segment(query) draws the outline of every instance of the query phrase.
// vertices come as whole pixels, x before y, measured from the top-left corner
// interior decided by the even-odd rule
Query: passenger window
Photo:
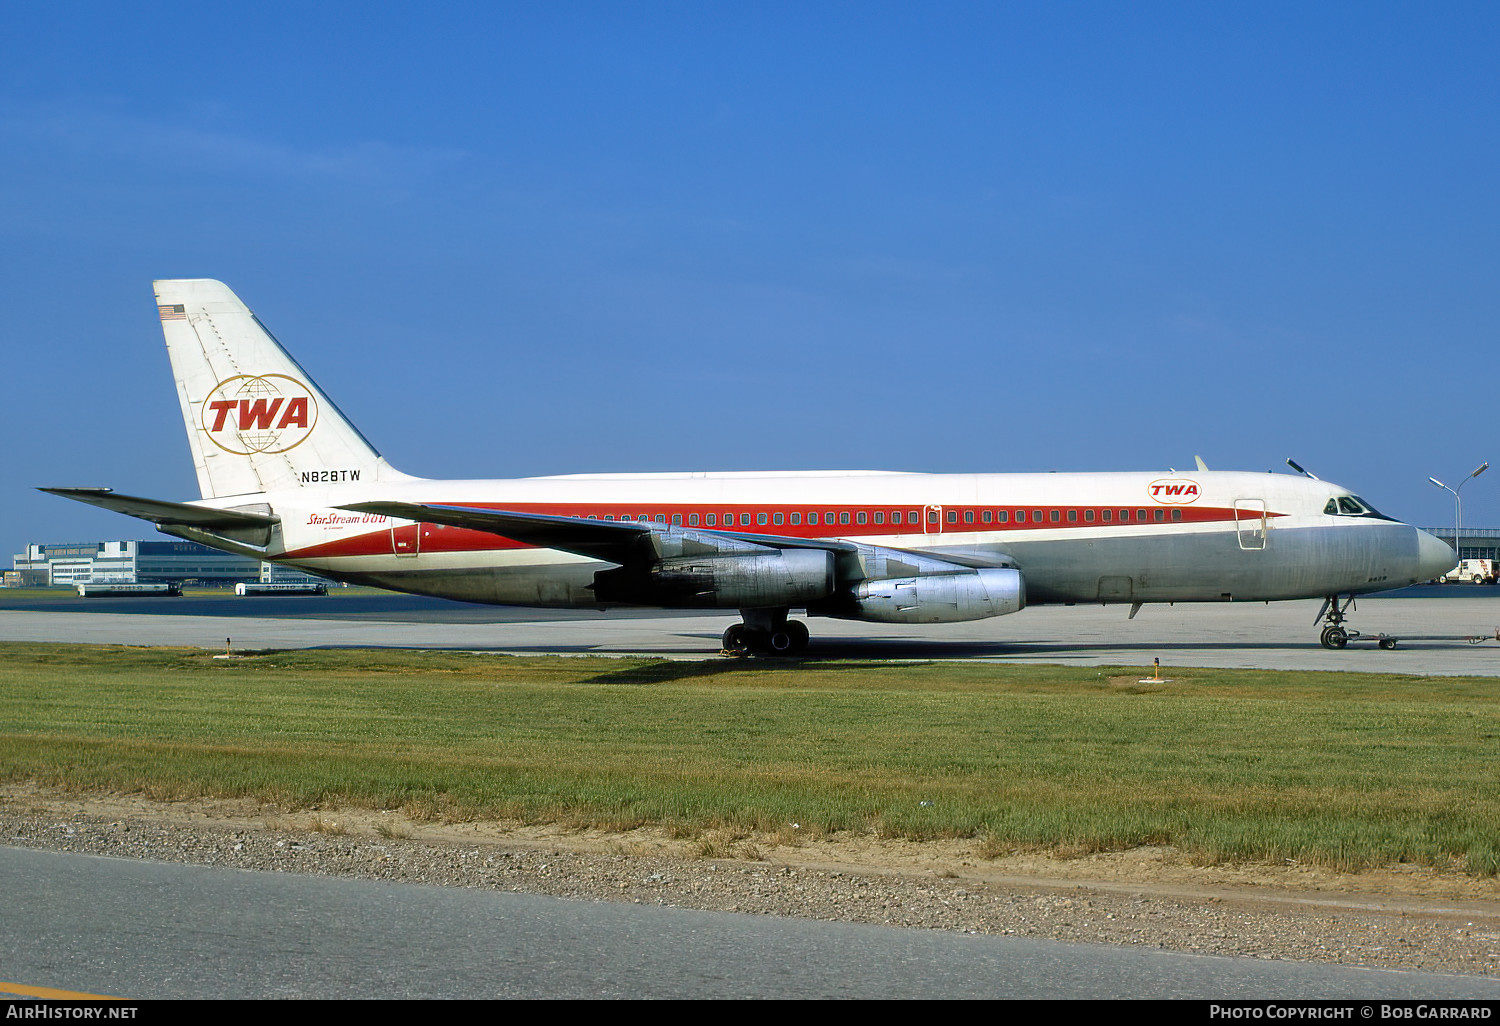
[[[850,516],[847,510],[839,513],[839,523],[842,525],[847,525],[850,521]]]
[[[964,512],[964,522],[967,524],[971,524],[975,522],[974,513],[971,509]]]
[[[825,515],[825,523],[831,525],[835,522],[835,515],[833,511],[828,511]]]
[[[699,514],[689,514],[689,526],[699,526]]]
[[[856,523],[862,525],[867,523],[867,514],[863,511],[859,511],[856,515]]]
[[[1008,522],[1008,511],[1004,510],[999,510],[996,515],[998,523],[1004,523]]]
[[[1051,522],[1055,523],[1059,522],[1060,516],[1058,510],[1054,509],[1050,511],[1050,516],[1049,518]]]
[[[1033,510],[1032,514],[1034,522],[1040,523],[1044,520],[1043,510]]]
[[[878,525],[884,524],[884,511],[877,511],[873,513],[874,523]]]
[[[1084,516],[1085,522],[1094,522],[1095,518],[1095,511],[1091,509],[1085,511]]]
[[[767,523],[767,513],[761,512],[756,515],[756,522],[758,526],[765,526]]]
[[[710,513],[705,515],[705,520],[706,526],[716,526],[717,522],[717,514]]]
[[[991,510],[985,509],[987,510],[982,511],[982,522],[986,524],[992,523],[993,515]]]
[[[1164,520],[1164,510],[1160,508],[1156,508],[1153,512],[1153,516],[1155,521],[1159,522]]]
[[[1017,523],[1022,523],[1026,522],[1026,510],[1017,510],[1015,519]]]
[[[1113,511],[1109,509],[1101,510],[1101,518],[1103,522],[1112,522],[1112,515]]]
[[[783,514],[779,512],[773,514],[773,524],[779,526],[783,524]]]
[[[934,509],[935,510],[929,510],[928,515],[928,522],[931,524],[935,524],[939,523],[939,515],[938,511]]]
[[[1067,520],[1070,522],[1076,522],[1078,518],[1077,510],[1073,509],[1069,509],[1067,512]]]
[[[655,517],[655,521],[659,523],[666,523],[666,518],[664,514],[657,514]]]
[[[948,524],[957,524],[957,512],[953,510],[948,510],[946,513],[946,519]]]
[[[1178,521],[1182,520],[1182,510],[1175,508],[1172,511],[1171,520]]]
[[[682,525],[682,515],[678,514],[674,514],[672,517],[672,521],[673,525],[678,526]]]
[[[604,519],[608,521],[612,521],[614,520],[614,516],[612,515],[606,515]]]
[[[801,525],[801,516],[800,512],[792,512],[790,515],[790,524],[796,526]]]
[[[751,522],[751,515],[748,513],[742,513],[740,516],[740,522],[741,526],[750,526]]]
[[[815,525],[819,524],[819,515],[816,511],[808,513],[808,525]]]
[[[1139,521],[1145,521],[1147,518],[1147,511],[1144,509],[1138,509],[1136,519]]]

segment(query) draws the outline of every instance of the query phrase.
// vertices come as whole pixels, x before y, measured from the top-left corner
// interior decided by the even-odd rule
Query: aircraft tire
[[[799,621],[789,620],[786,625],[786,632],[792,636],[792,646],[791,650],[794,654],[805,651],[810,641],[810,633],[805,624]]]
[[[747,629],[743,623],[735,623],[725,630],[722,639],[722,646],[725,651],[734,652],[746,652],[751,647]]]
[[[1347,632],[1340,626],[1329,626],[1323,630],[1320,640],[1323,647],[1332,650],[1344,649],[1348,642]]]

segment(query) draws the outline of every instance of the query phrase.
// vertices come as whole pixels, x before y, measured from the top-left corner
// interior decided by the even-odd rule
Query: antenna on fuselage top
[[[1295,471],[1313,480],[1320,480],[1317,476],[1306,470],[1289,457],[1285,462]]]

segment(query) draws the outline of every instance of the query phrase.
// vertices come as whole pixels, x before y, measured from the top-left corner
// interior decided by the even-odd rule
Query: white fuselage
[[[278,535],[264,556],[332,577],[478,602],[574,606],[603,605],[589,587],[595,572],[610,565],[572,553],[526,546],[487,532],[347,511],[339,507],[374,500],[608,520],[647,520],[668,528],[802,539],[839,539],[874,547],[924,553],[974,565],[1011,565],[1023,572],[1030,603],[1261,600],[1362,593],[1403,586],[1442,573],[1450,550],[1435,539],[1424,545],[1417,530],[1384,517],[1325,512],[1331,501],[1350,494],[1334,484],[1290,475],[1225,472],[1163,473],[948,474],[831,472],[797,473],[610,475],[492,480],[349,482],[209,501],[218,508],[268,507],[282,519]]]

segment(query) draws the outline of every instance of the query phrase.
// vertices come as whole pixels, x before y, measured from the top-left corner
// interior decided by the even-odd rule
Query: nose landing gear
[[[1384,634],[1366,635],[1347,629],[1344,625],[1347,612],[1356,608],[1352,594],[1341,606],[1337,594],[1326,597],[1315,622],[1325,622],[1320,635],[1320,643],[1325,649],[1342,650],[1352,641],[1374,641],[1383,650],[1392,650],[1396,648],[1399,639]]]
[[[1320,642],[1323,647],[1332,650],[1343,649],[1348,645],[1349,635],[1343,624],[1346,619],[1346,611],[1354,609],[1354,600],[1352,595],[1340,607],[1339,596],[1335,594],[1326,598],[1314,623],[1322,620],[1325,624],[1320,636]]]

